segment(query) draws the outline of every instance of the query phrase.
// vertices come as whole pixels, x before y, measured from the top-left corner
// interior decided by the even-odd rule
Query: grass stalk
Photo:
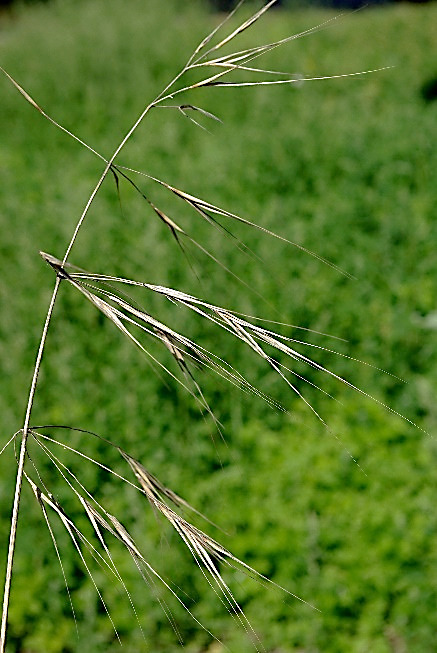
[[[6,645],[7,624],[9,607],[16,538],[21,492],[26,455],[30,421],[33,406],[37,387],[38,378],[48,333],[49,327],[60,285],[61,277],[57,276],[54,289],[51,298],[45,321],[37,354],[27,405],[24,423],[22,431],[21,441],[12,511],[7,560],[5,576],[3,604],[2,609],[2,617],[0,639],[0,652],[4,653]]]

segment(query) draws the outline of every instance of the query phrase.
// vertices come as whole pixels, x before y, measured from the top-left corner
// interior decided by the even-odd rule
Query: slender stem
[[[12,574],[18,518],[25,459],[29,425],[37,384],[39,372],[50,322],[59,288],[61,279],[57,277],[46,317],[38,351],[28,400],[24,424],[22,432],[22,437],[17,472],[11,523],[6,571],[0,639],[0,653],[4,653],[6,644],[6,633]]]
[[[37,385],[39,373],[50,323],[61,280],[61,278],[57,277],[44,325],[34,369],[24,422],[17,472],[10,531],[7,564],[6,569],[0,638],[0,653],[5,653],[8,612],[9,607],[12,575],[21,491],[26,453],[29,426]],[[77,224],[63,259],[64,265],[75,242],[78,233],[93,201],[117,155],[153,105],[149,104],[145,109],[123,139],[112,156],[106,164],[105,168],[100,178],[88,200]]]
[[[26,452],[29,426],[37,386],[38,378],[50,323],[61,280],[61,278],[57,277],[44,325],[36,360],[30,389],[22,435],[16,480],[11,522],[4,591],[0,637],[0,653],[5,653],[8,615],[11,587],[13,563],[15,550],[17,527]],[[161,100],[162,92],[156,99],[145,108],[123,139],[111,157],[106,163],[104,170],[88,200],[76,226],[63,258],[63,265],[66,262],[90,207],[94,199],[109,171],[115,159],[128,140],[143,120],[155,103]],[[167,86],[166,91],[183,73],[179,73],[173,81]]]
[[[108,173],[115,159],[130,137],[140,124],[146,115],[154,105],[154,103],[150,103],[144,110],[127,133],[111,157],[107,162],[103,172],[88,200],[77,224],[63,259],[63,266],[67,260],[83,222],[95,197]]]
[[[40,369],[48,332],[61,280],[58,275],[55,285],[45,321],[37,355],[30,389],[22,434],[11,521],[4,591],[0,637],[0,653],[5,653],[8,613],[10,598],[12,575],[20,500],[27,446],[28,433]],[[63,258],[63,265],[66,263],[79,231],[88,213],[90,207],[114,161],[126,143],[151,109],[159,102],[163,101],[165,94],[171,87],[187,70],[188,63],[173,79],[157,97],[154,101],[147,105],[120,143],[109,160],[106,160],[94,150],[49,118],[51,122],[73,137],[106,162],[105,167],[85,206],[76,226]],[[43,116],[48,117],[43,111]]]
[[[61,278],[57,277],[44,325],[36,360],[29,394],[22,435],[17,472],[10,531],[5,580],[0,637],[0,653],[5,653],[7,624],[10,598],[12,574],[21,492],[26,454],[29,424],[34,401],[41,364],[50,323],[61,280]],[[93,201],[116,157],[124,145],[153,105],[148,105],[123,139],[112,156],[106,164],[105,168],[100,178],[88,200],[77,224],[64,256],[63,263],[64,265],[75,242],[78,233]]]
[[[57,276],[43,330],[34,369],[24,422],[17,472],[10,531],[7,564],[6,569],[0,638],[0,653],[5,653],[7,624],[11,587],[12,574],[21,491],[26,453],[29,424],[35,396],[39,373],[50,323],[61,280],[61,278]],[[112,156],[107,162],[104,170],[100,178],[88,200],[77,224],[63,259],[64,265],[75,242],[78,233],[93,201],[116,157],[127,141],[142,121],[153,105],[153,103],[146,107],[119,145]]]

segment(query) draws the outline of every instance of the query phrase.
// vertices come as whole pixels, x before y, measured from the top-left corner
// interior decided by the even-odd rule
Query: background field
[[[221,117],[224,125],[210,124],[210,135],[172,111],[159,110],[141,127],[119,161],[155,175],[243,215],[332,261],[357,279],[352,280],[297,249],[237,225],[233,230],[262,260],[243,255],[230,241],[178,205],[166,205],[180,223],[249,285],[242,284],[193,250],[191,256],[199,281],[164,228],[130,187],[121,185],[122,213],[112,178],[105,183],[70,260],[83,268],[177,287],[233,309],[335,335],[343,341],[279,326],[283,333],[367,362],[368,366],[319,349],[299,348],[377,399],[370,401],[326,376],[307,371],[307,378],[334,396],[334,400],[297,379],[297,386],[329,425],[330,431],[251,353],[172,306],[143,294],[142,304],[227,359],[259,387],[279,400],[290,413],[275,413],[263,401],[244,394],[202,370],[195,374],[224,429],[225,445],[191,399],[171,380],[158,376],[119,333],[69,288],[62,288],[45,359],[32,422],[68,424],[93,429],[131,451],[155,475],[223,527],[229,536],[197,523],[252,566],[317,607],[320,613],[276,590],[262,587],[238,574],[226,576],[268,653],[413,652],[433,651],[437,637],[436,392],[437,380],[437,102],[424,102],[420,87],[437,74],[435,35],[437,6],[396,5],[345,15],[325,29],[274,52],[265,64],[309,76],[337,74],[389,66],[394,68],[362,77],[305,83],[297,87],[209,90],[190,99]],[[177,70],[218,19],[194,2],[78,0],[25,8],[0,21],[0,62],[50,114],[108,157],[141,110]],[[54,276],[38,255],[38,249],[62,256],[77,218],[103,167],[99,161],[49,124],[20,97],[5,78],[0,81],[0,219],[1,223],[0,408],[3,441],[20,427],[38,340]],[[10,619],[9,652],[119,651],[112,627],[64,532],[54,522],[78,619],[79,640],[52,544],[33,496],[24,488]],[[131,527],[148,557],[200,620],[235,653],[253,650],[250,639],[219,603],[176,535],[141,500],[94,468],[70,459],[67,464],[81,471],[85,484]],[[96,573],[126,650],[174,651],[180,645],[153,593],[139,578],[133,565],[116,551],[115,557],[132,592],[149,648],[145,645],[125,595],[97,566]],[[329,10],[274,11],[240,43],[265,42],[301,31],[335,16]],[[4,563],[14,474],[13,450],[0,457],[0,551]],[[225,651],[167,597],[188,651]],[[90,438],[58,434],[119,469],[118,455]],[[36,448],[32,453],[51,490],[62,499],[66,490]],[[417,428],[377,404],[381,401],[416,424]],[[162,201],[155,188],[142,181],[145,190]]]

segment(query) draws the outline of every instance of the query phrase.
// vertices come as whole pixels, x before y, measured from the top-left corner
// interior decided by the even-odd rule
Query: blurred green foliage
[[[222,118],[224,125],[207,125],[214,134],[204,133],[175,112],[157,109],[138,131],[119,159],[249,218],[317,253],[357,278],[353,281],[299,250],[239,225],[231,228],[262,260],[252,258],[145,181],[139,182],[150,196],[249,285],[243,285],[196,251],[190,253],[199,281],[163,226],[126,184],[121,186],[122,212],[112,178],[105,183],[69,260],[87,269],[178,287],[222,306],[338,336],[339,340],[278,326],[283,333],[344,355],[302,346],[302,351],[378,400],[370,399],[313,370],[295,369],[335,398],[331,399],[297,378],[293,381],[330,427],[326,429],[300,400],[248,351],[176,307],[143,293],[143,306],[227,360],[289,410],[278,415],[260,399],[247,396],[205,371],[194,372],[225,431],[225,445],[199,412],[195,402],[170,379],[163,379],[71,288],[62,288],[46,351],[33,418],[34,424],[61,423],[92,429],[116,442],[136,456],[150,471],[228,531],[229,537],[197,523],[255,568],[320,610],[237,574],[225,575],[267,652],[421,652],[434,649],[436,638],[436,478],[437,292],[437,193],[436,106],[424,103],[419,89],[436,72],[432,52],[436,6],[397,6],[347,15],[323,30],[274,51],[264,63],[293,73],[320,76],[391,66],[395,68],[361,77],[304,83],[296,87],[208,90],[189,99]],[[0,22],[0,58],[3,65],[49,114],[108,157],[141,110],[179,68],[216,20],[201,4],[131,0],[127,4],[109,0],[75,1],[29,7]],[[4,78],[1,82],[0,172],[1,270],[0,359],[2,363],[0,403],[4,442],[21,425],[35,353],[54,275],[37,254],[40,249],[61,257],[76,221],[102,169],[100,162],[41,118]],[[34,497],[24,488],[10,616],[9,652],[118,651],[112,626],[64,531],[53,519],[77,617],[79,640],[53,546]],[[66,454],[63,459],[91,491],[132,530],[148,558],[206,627],[237,653],[253,650],[250,638],[219,602],[176,535],[137,496],[97,468]],[[150,651],[178,650],[177,638],[156,598],[168,603],[189,652],[225,650],[205,632],[161,588],[144,586],[131,562],[115,546],[114,557],[131,592]],[[286,12],[274,12],[240,40],[241,47],[297,33],[335,16],[328,11]],[[127,651],[147,650],[126,595],[97,565],[94,572]],[[0,457],[0,551],[4,563],[14,476],[13,450]],[[125,474],[117,452],[88,437],[60,431],[56,435]],[[83,524],[56,471],[33,445],[30,453],[50,489]]]

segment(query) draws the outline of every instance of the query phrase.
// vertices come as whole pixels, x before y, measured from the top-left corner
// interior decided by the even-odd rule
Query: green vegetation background
[[[235,574],[226,576],[267,651],[414,653],[434,650],[437,639],[436,392],[437,378],[437,105],[422,101],[420,85],[437,74],[435,35],[437,6],[396,5],[347,15],[321,31],[273,52],[266,65],[312,76],[343,73],[394,65],[392,69],[362,77],[305,83],[301,86],[242,90],[212,89],[190,99],[220,116],[224,125],[209,124],[210,135],[171,110],[158,110],[139,130],[120,160],[246,216],[325,257],[357,278],[353,281],[297,249],[243,228],[233,229],[263,260],[246,257],[228,240],[144,183],[144,189],[249,285],[243,286],[206,258],[192,252],[200,283],[164,228],[129,187],[121,186],[122,213],[112,179],[107,180],[70,259],[87,269],[176,286],[230,308],[336,335],[342,341],[279,326],[282,332],[362,360],[387,372],[317,349],[300,349],[418,425],[419,429],[326,376],[307,372],[307,378],[335,396],[333,400],[295,378],[297,386],[329,425],[328,432],[306,406],[245,350],[176,308],[144,295],[142,304],[233,363],[256,385],[282,402],[289,414],[275,414],[262,400],[249,397],[202,371],[196,373],[208,400],[224,427],[226,445],[176,384],[155,374],[126,341],[70,288],[62,288],[43,366],[33,422],[70,424],[94,430],[124,446],[154,474],[224,528],[229,536],[204,527],[238,556],[321,611]],[[178,69],[218,18],[193,2],[78,0],[22,9],[0,21],[0,62],[54,118],[108,157],[143,107]],[[102,168],[101,163],[50,125],[20,97],[4,77],[0,82],[0,219],[1,223],[0,408],[3,441],[20,427],[40,331],[54,276],[37,254],[40,249],[61,256],[77,218]],[[65,534],[53,519],[78,620],[78,638],[54,549],[33,496],[24,488],[13,585],[8,652],[119,651],[112,627]],[[225,610],[174,533],[153,514],[149,506],[94,467],[67,457],[68,463],[108,508],[130,527],[152,563],[171,583],[196,616],[235,653],[253,650],[250,639]],[[189,618],[168,595],[142,584],[132,564],[116,550],[114,554],[134,599],[147,643],[146,647],[125,594],[97,566],[95,574],[127,651],[174,651],[180,646],[154,594],[168,601],[189,652],[225,650]],[[240,43],[264,42],[302,31],[335,15],[327,10],[274,11]],[[0,549],[3,569],[15,467],[12,448],[0,458]],[[116,453],[89,438],[57,433],[121,471]],[[31,454],[51,490],[75,513],[56,474],[35,447]]]

